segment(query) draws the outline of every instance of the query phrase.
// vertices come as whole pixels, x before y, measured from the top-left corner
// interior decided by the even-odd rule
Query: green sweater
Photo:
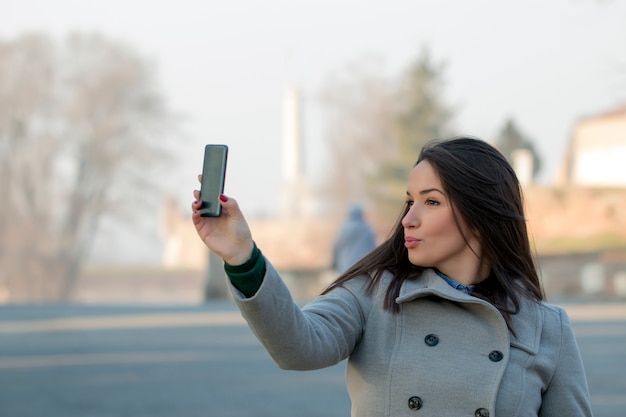
[[[243,264],[234,266],[226,263],[224,263],[224,269],[233,286],[243,293],[248,298],[254,296],[262,284],[266,269],[266,264],[261,252],[257,247],[255,242],[250,259]]]

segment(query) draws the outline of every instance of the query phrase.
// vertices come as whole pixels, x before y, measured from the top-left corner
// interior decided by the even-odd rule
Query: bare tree
[[[148,174],[150,167],[166,161],[167,149],[164,134],[172,124],[172,119],[156,89],[150,65],[128,46],[93,35],[71,35],[61,43],[40,35],[25,36],[10,42],[0,42],[0,189],[3,197],[0,201],[0,282],[15,300],[64,299],[68,297],[103,216],[124,216],[129,207],[125,202],[147,193],[138,191],[152,187]]]
[[[424,47],[394,84],[394,105],[391,123],[395,151],[391,158],[381,161],[377,172],[368,179],[370,194],[374,196],[378,203],[378,210],[383,217],[387,218],[396,216],[405,197],[408,173],[416,161],[422,147],[429,141],[444,139],[450,135],[449,128],[454,112],[446,103],[444,97],[444,83],[443,76],[446,64],[434,62],[428,48]]]
[[[395,152],[394,144],[391,138],[393,134],[391,124],[393,113],[392,96],[389,80],[382,76],[381,62],[373,57],[363,57],[351,63],[340,73],[336,74],[326,82],[322,96],[325,108],[329,115],[329,119],[327,136],[329,148],[328,162],[329,166],[324,184],[324,194],[332,196],[333,203],[331,210],[337,215],[343,216],[347,205],[354,201],[366,202],[369,198],[366,180],[378,170],[381,159],[386,159]]]
[[[428,50],[424,48],[415,60],[398,78],[384,78],[376,61],[358,61],[347,68],[344,75],[328,83],[326,103],[333,116],[329,123],[329,135],[331,150],[327,194],[343,206],[350,200],[368,201],[382,218],[395,217],[405,194],[406,177],[422,146],[428,141],[445,137],[453,112],[444,102],[442,76],[445,66],[433,62]]]

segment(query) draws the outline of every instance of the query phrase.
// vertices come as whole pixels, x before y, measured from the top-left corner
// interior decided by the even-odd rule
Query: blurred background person
[[[347,218],[341,226],[333,244],[332,268],[340,274],[344,272],[366,254],[376,247],[376,239],[374,231],[371,227],[365,220],[363,207],[357,203],[353,203],[349,208]]]

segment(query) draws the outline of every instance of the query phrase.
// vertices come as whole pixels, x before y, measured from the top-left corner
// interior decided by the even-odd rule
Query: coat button
[[[428,334],[425,338],[424,340],[425,344],[432,347],[433,346],[435,346],[439,343],[439,339],[437,335],[433,334]]]
[[[503,358],[503,353],[497,350],[495,350],[489,353],[489,359],[494,362],[498,362],[502,360]]]
[[[489,411],[485,408],[480,408],[475,411],[475,417],[489,417]]]
[[[409,398],[408,402],[408,406],[410,410],[416,411],[420,409],[422,405],[422,401],[420,397],[416,396],[413,396]]]

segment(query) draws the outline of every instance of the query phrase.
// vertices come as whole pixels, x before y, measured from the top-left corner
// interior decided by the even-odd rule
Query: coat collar
[[[452,287],[432,269],[425,269],[419,277],[405,280],[401,287],[399,296],[395,300],[399,304],[434,295],[455,302],[481,304],[497,313],[506,328],[506,323],[498,310],[486,301],[467,294]],[[521,298],[519,312],[511,316],[511,325],[516,334],[509,333],[511,345],[524,350],[532,355],[538,352],[543,323],[538,304],[525,298]]]

